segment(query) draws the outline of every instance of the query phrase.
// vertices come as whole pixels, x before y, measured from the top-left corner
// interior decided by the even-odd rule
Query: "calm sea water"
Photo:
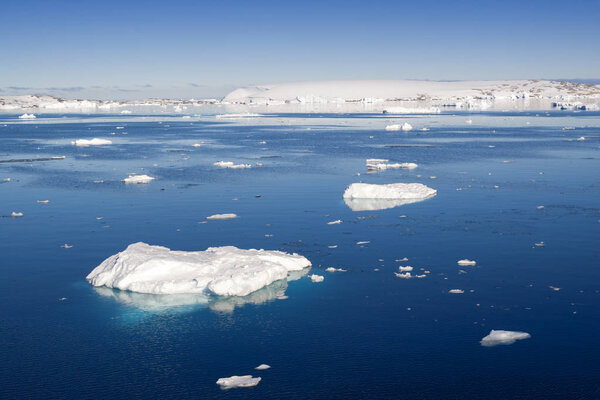
[[[0,115],[0,160],[66,156],[63,160],[0,163],[0,398],[214,398],[301,399],[306,398],[429,399],[600,399],[600,153],[600,113],[544,112],[488,113],[401,117],[366,114],[273,114],[245,120],[221,120],[208,116],[185,119],[175,115],[39,115],[36,121],[18,121],[15,115]],[[175,298],[93,289],[84,277],[103,260],[137,240],[181,250],[202,250],[210,246],[230,245],[297,252],[312,260],[312,272],[326,276],[321,284],[303,277],[286,285],[280,282],[246,298],[216,298],[208,303],[190,297]],[[433,199],[385,210],[354,212],[341,199],[347,184],[360,181],[371,183],[420,182],[439,190]],[[478,342],[493,329],[528,331],[532,337],[508,346],[482,347]],[[220,377],[247,374],[263,377],[257,388],[223,391],[214,383]],[[395,162],[417,162],[419,168],[366,174],[366,158],[385,158]],[[393,276],[400,264],[430,271],[428,278],[404,280]],[[95,137],[112,139],[113,145],[81,148],[70,145],[70,140]],[[150,174],[158,179],[146,185],[126,185],[119,181],[132,172]],[[211,163],[221,160],[264,165],[245,170],[216,169]],[[383,128],[394,120],[414,124],[413,132],[386,132]],[[200,224],[209,214],[235,212],[238,219]],[[456,261],[463,258],[477,259],[477,267],[458,267]],[[326,273],[329,266],[347,269],[346,273]],[[253,369],[263,362],[273,367],[265,372]],[[448,289],[463,289],[465,294],[449,294]],[[8,217],[13,211],[25,213],[21,218]],[[288,300],[276,300],[285,290]],[[340,218],[343,224],[326,225]]]

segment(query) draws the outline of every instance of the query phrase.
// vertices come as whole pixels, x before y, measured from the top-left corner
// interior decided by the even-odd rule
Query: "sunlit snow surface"
[[[598,184],[600,132],[600,112],[584,110],[466,112],[442,107],[439,114],[382,114],[384,104],[364,102],[351,113],[332,104],[312,104],[311,113],[302,113],[303,103],[287,113],[269,107],[206,106],[177,111],[172,107],[124,107],[110,114],[49,114],[33,109],[36,119],[18,119],[25,111],[0,114],[0,272],[0,343],[0,398],[206,398],[217,399],[344,398],[557,399],[594,397],[600,372],[596,331],[600,328],[599,288],[600,188]],[[150,294],[90,285],[84,278],[103,261],[140,241],[188,253],[225,246],[300,254],[312,263],[311,269],[294,272],[242,297],[208,293]],[[418,183],[438,191],[434,197],[404,205],[399,199],[344,199],[343,192],[352,184]],[[506,346],[483,347],[480,340],[498,328],[532,333],[531,338]],[[262,377],[258,387],[223,391],[215,381],[232,375]],[[366,160],[388,160],[383,164],[414,163],[418,168],[383,169],[367,174]],[[70,144],[77,139],[110,139],[111,145],[82,147]],[[125,177],[145,175],[155,179],[147,184],[124,184]],[[409,122],[411,131],[385,131],[386,126]],[[253,168],[218,168],[219,160]],[[225,214],[238,215],[228,220],[206,218]],[[253,116],[215,118],[227,114],[258,114]],[[313,282],[307,275],[324,276],[323,282]],[[255,371],[262,362],[273,368]],[[394,275],[410,273],[410,280]]]

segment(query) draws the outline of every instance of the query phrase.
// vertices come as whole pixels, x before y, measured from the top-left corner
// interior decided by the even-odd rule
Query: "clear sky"
[[[120,98],[139,98],[151,96],[182,98],[218,97],[239,86],[290,81],[343,79],[430,79],[437,80],[555,78],[600,78],[600,0],[540,1],[536,0],[472,1],[381,1],[377,0],[267,1],[256,0],[234,1],[173,1],[1,0],[0,16],[0,94],[46,93],[69,97]]]

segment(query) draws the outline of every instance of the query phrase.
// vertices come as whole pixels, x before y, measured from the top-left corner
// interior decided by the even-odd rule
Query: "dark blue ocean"
[[[370,114],[266,114],[261,118],[217,119],[209,115],[184,119],[177,115],[43,115],[32,121],[20,121],[13,113],[0,116],[0,399],[73,399],[190,398],[209,399],[599,399],[600,390],[600,112],[553,112],[487,112],[395,117]],[[301,253],[313,263],[311,272],[326,277],[321,284],[304,277],[288,284],[283,301],[266,290],[246,298],[216,298],[207,303],[179,302],[158,296],[94,289],[84,277],[106,258],[139,241],[189,251],[224,245]],[[438,190],[436,198],[384,210],[352,212],[341,197],[348,184],[361,181],[369,183],[420,182]],[[507,346],[483,347],[479,342],[492,328],[528,332],[532,337]],[[368,157],[418,163],[417,169],[366,173],[365,162]],[[263,377],[257,388],[223,390],[215,384],[217,378],[248,374]],[[398,265],[412,265],[415,272],[431,271],[425,279],[397,279]],[[71,140],[96,137],[113,140],[112,146],[74,147]],[[127,185],[120,181],[131,173],[145,173],[157,178],[149,184]],[[220,160],[252,164],[249,170],[218,169],[211,164]],[[416,128],[408,132],[385,132],[385,124],[409,122]],[[200,223],[215,213],[237,213],[238,219]],[[478,261],[475,267],[458,267],[457,260],[467,258]],[[57,156],[67,158],[47,161],[21,161]],[[263,362],[273,367],[262,372],[253,369]],[[348,272],[328,273],[326,267],[345,268]],[[448,294],[449,289],[464,289],[464,294]]]

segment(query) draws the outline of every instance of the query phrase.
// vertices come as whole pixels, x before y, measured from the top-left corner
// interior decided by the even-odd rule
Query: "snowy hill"
[[[360,102],[366,103],[407,101],[412,102],[423,102],[436,106],[467,106],[497,101],[513,101],[521,99],[541,99],[559,101],[568,101],[580,99],[600,100],[600,85],[591,85],[566,82],[535,80],[505,81],[426,81],[400,80],[386,81],[366,80],[364,81],[329,81],[288,83],[241,88],[237,89],[225,96],[222,102],[227,103],[252,104],[311,103],[337,103]]]

